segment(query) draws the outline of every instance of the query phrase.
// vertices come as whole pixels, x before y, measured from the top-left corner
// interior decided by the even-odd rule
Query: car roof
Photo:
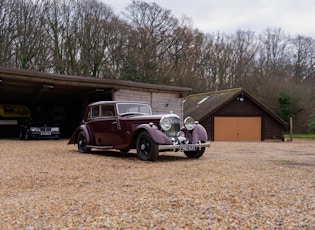
[[[148,104],[149,106],[149,103],[136,101],[99,101],[91,103],[90,102],[89,106],[93,106],[103,104],[111,104],[124,103],[131,104],[129,103],[133,104],[131,103],[144,104]]]

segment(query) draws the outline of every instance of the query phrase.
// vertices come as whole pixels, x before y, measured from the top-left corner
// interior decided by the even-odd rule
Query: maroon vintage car
[[[203,126],[196,122],[190,117],[186,117],[181,128],[180,119],[176,114],[156,115],[152,115],[150,104],[136,102],[108,101],[100,101],[88,105],[82,123],[75,131],[67,144],[78,144],[78,152],[85,153],[91,152],[91,148],[100,149],[115,149],[123,152],[127,152],[131,149],[136,149],[138,157],[142,160],[147,161],[147,160],[156,161],[160,151],[183,151],[188,158],[198,158],[202,156],[206,147],[210,146],[206,131]]]

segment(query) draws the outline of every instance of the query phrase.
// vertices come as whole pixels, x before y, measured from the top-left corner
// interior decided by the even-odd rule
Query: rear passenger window
[[[99,106],[95,106],[91,108],[91,118],[95,118],[100,116],[100,107]]]

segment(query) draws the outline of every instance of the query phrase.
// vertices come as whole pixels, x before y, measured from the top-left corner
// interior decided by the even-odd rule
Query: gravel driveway
[[[189,160],[181,153],[163,152],[157,162],[142,162],[136,156],[135,152],[123,155],[118,152],[104,152],[98,151],[91,154],[79,154],[75,146],[67,144],[67,140],[46,140],[36,141],[0,140],[0,229],[183,229],[306,229],[315,229],[315,141],[307,141],[295,140],[291,143],[279,142],[214,142],[202,158],[195,160]]]

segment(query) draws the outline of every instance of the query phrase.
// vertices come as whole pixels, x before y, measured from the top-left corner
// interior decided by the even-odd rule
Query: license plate
[[[41,135],[51,135],[51,132],[41,132]]]
[[[180,145],[179,151],[195,151],[196,149],[196,145],[194,144],[183,144],[185,145]]]

